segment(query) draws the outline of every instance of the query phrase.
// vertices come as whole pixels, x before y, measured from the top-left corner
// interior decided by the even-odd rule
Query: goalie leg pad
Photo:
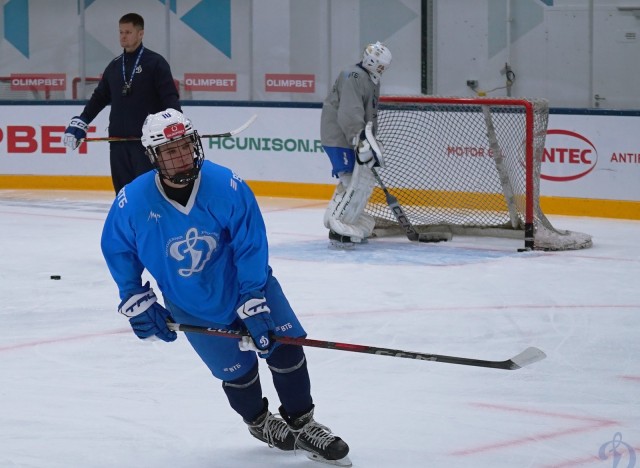
[[[324,226],[328,229],[330,229],[329,221],[335,211],[345,192],[345,188],[340,181],[336,186],[330,202],[325,211],[323,220]]]
[[[363,239],[370,236],[372,231],[372,221],[363,216],[365,208],[375,185],[375,179],[370,169],[364,165],[356,164],[353,174],[340,174],[341,184],[346,188],[335,208],[329,218],[329,224],[331,229],[339,234],[353,236],[352,232],[357,233],[357,237]]]
[[[349,190],[344,188],[351,186],[352,175],[349,173],[340,173],[340,181],[336,187],[334,194],[324,214],[324,224],[326,228],[330,229],[330,238],[334,241],[345,238],[352,242],[360,243],[365,237],[365,233],[358,226],[344,222],[341,218],[341,214],[344,210],[344,206],[349,202],[344,200]],[[339,242],[348,242],[343,240]]]
[[[360,227],[363,231],[365,233],[365,237],[371,237],[373,233],[376,223],[374,218],[366,213],[362,213],[356,222],[356,225]]]

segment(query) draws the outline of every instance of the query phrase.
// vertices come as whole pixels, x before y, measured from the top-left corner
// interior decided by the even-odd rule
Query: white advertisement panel
[[[256,113],[258,118],[250,127],[232,138],[204,140],[206,158],[232,168],[246,180],[324,184],[336,184],[330,176],[330,166],[319,142],[320,110],[318,106],[292,108],[284,107],[204,106],[186,104],[183,109],[201,134],[220,133],[238,128]],[[584,115],[550,114],[548,133],[542,168],[541,195],[575,198],[640,201],[640,146],[637,139],[640,117],[627,115]],[[0,175],[76,175],[109,176],[109,142],[84,143],[77,151],[69,151],[60,141],[69,118],[82,110],[80,106],[21,105],[0,107]],[[89,136],[107,136],[108,109],[105,109],[91,125]]]
[[[640,201],[640,144],[637,136],[640,126],[640,116],[600,115],[568,115],[552,114],[550,116],[541,173],[541,193],[546,196],[557,196],[598,199]]]
[[[183,106],[183,111],[193,122],[200,134],[212,134],[223,133],[240,127],[254,114],[258,116],[251,126],[233,138],[204,140],[203,144],[207,158],[232,168],[244,178],[250,180],[308,183],[331,183],[330,166],[319,142],[320,109],[316,108],[242,107]],[[4,106],[0,118],[0,174],[13,175],[76,175],[109,176],[109,144],[119,144],[99,141],[84,143],[75,151],[71,151],[62,144],[63,133],[69,119],[81,112],[82,107],[66,106]],[[106,137],[108,133],[108,107],[90,125],[87,137]]]

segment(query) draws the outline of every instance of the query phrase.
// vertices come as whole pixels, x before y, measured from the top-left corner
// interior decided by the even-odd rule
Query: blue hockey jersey
[[[124,299],[142,290],[142,273],[145,268],[153,276],[166,299],[194,316],[221,324],[231,324],[237,317],[235,309],[240,297],[248,293],[264,289],[268,274],[268,247],[264,222],[253,193],[243,180],[227,168],[205,160],[186,207],[165,197],[158,175],[153,171],[140,176],[121,190],[110,209],[102,232],[101,247],[109,269],[119,289],[120,298]]]

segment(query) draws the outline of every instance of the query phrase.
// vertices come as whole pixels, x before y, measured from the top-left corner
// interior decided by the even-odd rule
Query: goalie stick
[[[272,340],[284,344],[296,345],[379,355],[462,365],[511,370],[516,370],[544,359],[546,355],[543,351],[535,347],[530,347],[513,357],[503,361],[494,361],[416,352],[362,345],[318,340],[303,338],[296,338],[272,335]],[[248,332],[234,330],[211,328],[175,323],[168,323],[169,330],[196,333],[239,339],[244,336],[249,336]]]
[[[387,204],[398,222],[405,231],[407,238],[411,241],[430,242],[450,241],[452,237],[450,233],[439,232],[437,233],[418,233],[410,222],[403,209],[400,205],[396,197],[391,194],[382,180],[374,166],[370,168],[377,182],[384,193]],[[376,139],[373,134],[373,129],[372,122],[368,122],[365,127],[365,136],[375,153],[384,156]],[[380,166],[384,167],[384,158],[381,157]]]
[[[250,117],[250,119],[241,126],[233,130],[227,132],[215,134],[210,134],[200,135],[201,138],[224,138],[233,136],[240,133],[250,126],[257,118],[257,114],[255,114]],[[140,141],[141,137],[89,137],[81,140],[81,142],[115,142],[136,141]]]
[[[441,232],[427,233],[418,233],[409,220],[396,197],[391,194],[380,177],[375,168],[372,167],[371,170],[381,189],[383,190],[387,204],[398,222],[405,231],[407,237],[410,241],[427,242],[438,242],[451,240],[452,237],[450,233]]]
[[[371,167],[371,170],[376,180],[384,193],[387,204],[400,225],[404,228],[408,239],[412,241],[419,241],[419,234],[411,224],[398,202],[397,198],[390,193],[377,172],[375,168]]]

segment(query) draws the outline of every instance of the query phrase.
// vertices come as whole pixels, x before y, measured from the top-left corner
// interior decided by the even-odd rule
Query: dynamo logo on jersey
[[[190,264],[188,268],[182,268],[178,269],[178,273],[184,277],[188,277],[203,270],[204,267],[211,257],[217,246],[217,241],[213,236],[204,234],[200,235],[196,228],[189,228],[184,239],[173,241],[169,246],[169,252],[172,258],[182,263],[186,258]]]

